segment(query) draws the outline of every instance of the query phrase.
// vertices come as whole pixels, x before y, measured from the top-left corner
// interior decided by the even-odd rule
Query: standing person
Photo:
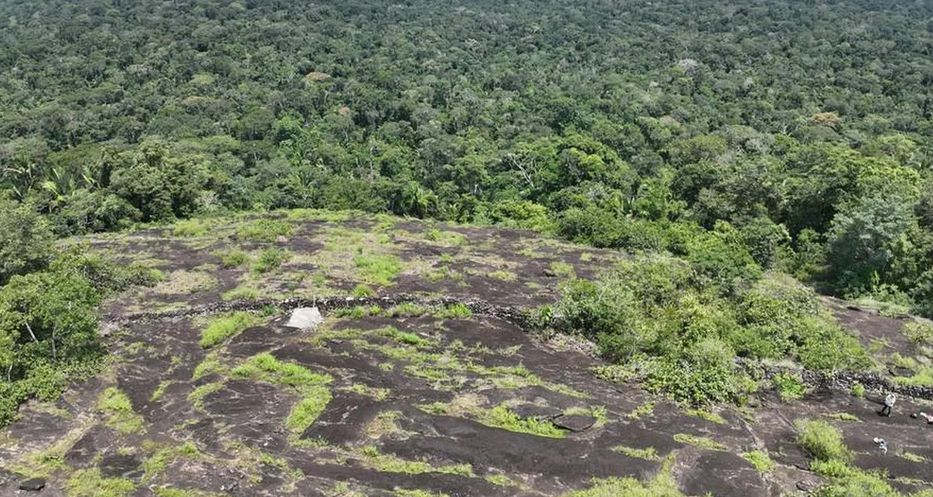
[[[887,394],[884,400],[884,405],[879,413],[881,416],[890,417],[892,410],[897,398],[896,394],[892,392],[892,393]]]

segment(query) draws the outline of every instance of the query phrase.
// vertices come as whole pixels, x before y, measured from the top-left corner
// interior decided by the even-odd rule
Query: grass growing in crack
[[[192,374],[192,380],[197,380],[210,374],[218,373],[222,373],[226,370],[226,366],[221,363],[216,353],[210,353],[196,367]]]
[[[470,477],[474,476],[472,466],[468,464],[463,464],[439,466],[434,466],[427,462],[423,461],[412,461],[403,459],[391,454],[386,454],[382,453],[374,446],[363,447],[360,453],[364,456],[366,463],[379,471],[386,472],[412,474],[435,473],[453,474]]]
[[[381,332],[382,335],[395,341],[402,344],[418,347],[426,347],[430,345],[430,341],[412,332],[404,332],[394,327],[390,326],[389,327],[383,328]]]
[[[707,437],[698,436],[682,433],[678,433],[673,436],[674,440],[681,443],[709,450],[714,450],[723,451],[727,449],[726,446]]]
[[[504,405],[499,405],[490,410],[483,411],[480,415],[478,421],[483,424],[514,432],[530,434],[543,437],[556,438],[562,438],[566,436],[566,432],[549,422],[533,418],[523,419]]]
[[[163,473],[167,466],[173,461],[181,457],[190,458],[197,457],[200,453],[196,446],[192,442],[187,442],[181,445],[163,448],[157,451],[145,460],[142,465],[144,472],[142,479],[144,481],[150,481],[157,476]]]
[[[862,422],[858,417],[848,413],[833,413],[831,414],[826,414],[826,417],[841,421],[856,422]]]
[[[645,416],[652,414],[655,407],[655,402],[645,402],[637,407],[631,412],[626,416],[630,419],[640,419]]]
[[[182,489],[171,487],[157,487],[153,489],[153,491],[157,497],[222,497],[229,494],[224,494],[192,489]]]
[[[240,239],[257,242],[274,242],[280,236],[288,236],[292,233],[294,226],[284,221],[264,219],[250,222],[240,226],[237,230],[237,235]]]
[[[440,308],[433,313],[434,317],[441,319],[468,319],[472,317],[472,312],[469,307],[462,303],[458,303]]]
[[[131,494],[135,490],[136,486],[131,480],[123,478],[104,478],[98,468],[91,469],[85,469],[76,471],[69,479],[66,485],[69,497],[125,497]]]
[[[653,461],[657,461],[661,459],[654,447],[640,448],[635,448],[624,446],[617,446],[612,448],[613,451],[621,453],[629,457],[638,458]]]
[[[169,380],[165,380],[161,382],[153,392],[150,397],[150,401],[156,401],[160,399],[164,394],[166,390],[173,382]]]
[[[97,409],[106,415],[106,425],[111,428],[123,434],[137,433],[143,431],[144,425],[142,418],[134,412],[129,398],[121,391],[114,387],[110,387],[101,392],[98,398]]]
[[[398,257],[392,255],[374,254],[361,254],[354,257],[353,262],[363,280],[381,286],[386,286],[391,285],[393,280],[403,268],[401,261]]]
[[[212,382],[199,386],[188,395],[188,399],[196,409],[203,409],[203,399],[210,394],[218,391],[223,388],[223,383],[219,382]]]
[[[776,465],[766,452],[757,450],[741,454],[747,460],[761,473],[767,473],[772,471]]]
[[[246,312],[236,312],[223,315],[211,319],[203,330],[199,344],[203,348],[209,348],[221,343],[227,339],[238,334],[247,328],[256,324],[262,319],[258,315]]]
[[[280,361],[270,354],[265,353],[253,357],[234,369],[231,373],[234,377],[245,378],[293,387],[301,395],[301,399],[293,407],[286,420],[286,426],[293,435],[299,435],[309,427],[325,409],[332,397],[328,385],[333,381],[329,375],[315,373],[302,366],[296,364]]]
[[[397,497],[449,497],[449,495],[445,493],[436,493],[420,489],[401,489],[397,488],[393,491]]]

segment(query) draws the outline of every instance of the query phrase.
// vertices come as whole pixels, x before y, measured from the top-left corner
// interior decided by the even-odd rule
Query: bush
[[[805,420],[796,422],[796,427],[798,431],[797,442],[814,458],[820,461],[834,461],[847,462],[852,459],[852,455],[845,445],[840,431],[825,421],[815,420]]]
[[[783,401],[787,401],[801,398],[806,392],[806,387],[800,379],[793,375],[785,373],[778,373],[771,379],[771,383]]]
[[[51,260],[52,250],[52,234],[46,220],[37,213],[28,205],[0,201],[0,285],[6,284],[12,276],[44,269]]]
[[[97,333],[98,316],[97,307],[106,295],[136,283],[152,283],[152,273],[143,267],[120,268],[106,264],[98,258],[81,255],[77,248],[62,253],[49,264],[47,270],[12,277],[8,284],[0,288],[0,369],[4,382],[0,388],[0,425],[15,418],[16,407],[28,398],[56,399],[70,379],[82,377],[93,369],[102,352]]]

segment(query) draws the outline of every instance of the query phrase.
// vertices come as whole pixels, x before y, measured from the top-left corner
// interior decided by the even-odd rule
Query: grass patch
[[[747,460],[761,473],[767,473],[772,471],[776,465],[766,452],[758,450],[753,451],[742,454],[742,456]]]
[[[241,225],[237,230],[237,235],[240,239],[257,242],[263,242],[267,243],[276,241],[279,236],[290,236],[294,229],[293,225],[283,221],[275,220],[257,220]]]
[[[503,281],[510,282],[517,280],[517,276],[514,272],[503,270],[497,270],[488,273],[489,277]]]
[[[219,344],[231,337],[235,336],[249,327],[258,323],[262,318],[254,314],[246,312],[235,312],[211,319],[202,331],[201,338],[199,343],[202,348],[209,348]]]
[[[144,430],[144,424],[142,418],[134,412],[129,398],[121,391],[114,387],[110,387],[101,392],[98,398],[97,410],[105,414],[106,418],[105,422],[107,426],[123,434],[138,433]]]
[[[439,319],[468,319],[472,317],[472,312],[469,307],[461,303],[446,306],[434,311],[433,316]]]
[[[929,461],[926,458],[917,454],[905,451],[905,452],[898,454],[901,458],[909,461],[917,463],[925,463]]]
[[[69,497],[125,497],[131,494],[135,489],[136,485],[130,480],[123,478],[104,478],[98,468],[77,470],[69,479],[66,485]]]
[[[571,264],[565,262],[559,261],[550,262],[549,269],[555,276],[563,278],[573,278],[576,276],[574,268]]]
[[[370,283],[381,286],[386,286],[391,285],[394,278],[399,274],[403,267],[401,261],[398,257],[391,255],[369,254],[361,254],[354,257],[353,262],[359,273],[361,278]]]
[[[277,269],[291,257],[287,250],[276,248],[269,248],[261,252],[252,265],[251,269],[254,273],[263,274],[270,272]]]
[[[244,265],[249,259],[249,254],[243,250],[237,249],[232,249],[215,254],[220,258],[222,267],[228,269],[239,267]]]
[[[786,373],[778,373],[770,379],[772,385],[778,393],[781,399],[785,401],[800,399],[806,392],[806,387],[800,379],[794,375]]]
[[[182,489],[171,487],[157,487],[153,489],[153,491],[157,497],[222,497],[229,494],[223,494],[192,489]]]
[[[474,476],[472,466],[468,464],[461,464],[436,467],[424,461],[413,461],[402,459],[394,455],[380,453],[376,447],[368,446],[360,450],[367,464],[376,469],[383,472],[412,474],[435,473],[455,474],[470,477]]]
[[[862,422],[859,418],[851,414],[847,413],[832,413],[830,414],[826,414],[826,417],[840,421],[857,422]]]
[[[192,374],[192,380],[197,380],[208,375],[216,373],[223,373],[227,368],[221,363],[216,354],[212,353],[207,355],[195,369]]]
[[[572,491],[563,495],[565,497],[684,497],[679,490],[676,483],[671,474],[672,458],[668,458],[655,478],[648,482],[642,482],[635,478],[614,478],[595,480],[589,489]]]
[[[727,450],[726,446],[707,437],[698,436],[682,433],[678,433],[673,436],[674,440],[680,443],[693,446],[704,449],[722,451]]]
[[[203,409],[203,399],[210,394],[218,391],[223,388],[223,383],[219,382],[212,382],[199,386],[188,395],[188,399],[196,409]]]
[[[490,410],[483,411],[479,417],[478,421],[486,425],[514,432],[530,434],[543,437],[556,438],[562,438],[566,436],[566,432],[547,421],[536,419],[535,418],[523,419],[504,405],[499,405]]]
[[[262,381],[294,388],[302,398],[293,407],[286,420],[286,426],[293,435],[300,435],[313,423],[326,407],[332,398],[328,385],[333,381],[329,375],[315,373],[302,366],[296,364],[280,361],[270,354],[265,353],[253,357],[233,370],[232,375],[236,377]]]
[[[206,220],[200,219],[189,219],[185,220],[178,220],[173,226],[172,232],[174,236],[181,237],[192,237],[205,235],[212,228],[212,223]]]
[[[357,284],[351,292],[352,297],[361,298],[374,297],[376,293],[372,288],[364,284]]]
[[[624,446],[617,446],[612,448],[613,451],[621,453],[629,457],[643,459],[651,461],[657,461],[661,459],[654,447],[640,448],[635,448]]]
[[[655,407],[655,402],[647,402],[640,405],[627,415],[628,418],[633,419],[640,419],[645,416],[652,414]]]
[[[805,420],[796,422],[796,427],[798,431],[797,441],[814,459],[825,461],[836,460],[846,462],[852,460],[852,455],[844,443],[841,433],[834,427],[825,421],[815,420]]]

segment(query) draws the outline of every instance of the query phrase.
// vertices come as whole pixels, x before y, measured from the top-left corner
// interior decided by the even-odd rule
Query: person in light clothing
[[[895,403],[897,398],[896,394],[890,393],[886,395],[884,401],[884,405],[881,410],[879,414],[886,417],[890,416]]]

